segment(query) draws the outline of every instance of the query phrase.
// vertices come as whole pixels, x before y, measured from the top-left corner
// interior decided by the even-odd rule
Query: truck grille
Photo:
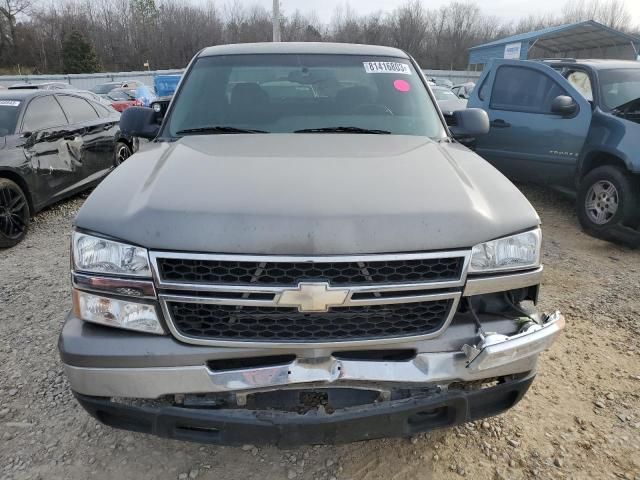
[[[444,300],[398,304],[370,305],[347,307],[334,307],[323,313],[303,313],[294,308],[242,306],[179,302],[167,302],[175,328],[184,336],[201,339],[264,342],[336,342],[356,339],[361,340],[379,339],[430,334],[442,328],[449,315],[453,303],[452,299]]]
[[[186,343],[225,346],[242,346],[252,343],[275,348],[287,344],[311,347],[333,342],[346,344],[369,343],[390,343],[393,339],[424,338],[437,335],[446,328],[456,312],[466,279],[466,269],[472,252],[459,250],[446,252],[313,257],[150,252],[158,295],[169,329],[176,338]]]
[[[427,282],[455,280],[460,278],[464,262],[464,256],[454,257],[356,262],[260,262],[167,258],[157,258],[158,270],[162,280],[169,282],[222,284],[235,285],[271,285],[294,286],[303,281],[325,281],[334,286]]]

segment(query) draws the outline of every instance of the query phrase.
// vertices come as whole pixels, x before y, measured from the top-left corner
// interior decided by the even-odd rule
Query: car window
[[[261,54],[257,55],[233,55],[202,57],[197,60],[183,83],[170,118],[165,123],[165,134],[172,137],[181,136],[181,132],[215,126],[258,130],[274,133],[292,133],[300,130],[348,127],[371,130],[381,130],[400,135],[417,135],[441,138],[446,135],[435,106],[429,96],[421,77],[408,59],[403,58],[324,54]]]
[[[15,133],[16,125],[22,101],[18,100],[0,100],[0,136],[4,136]]]
[[[66,118],[59,104],[52,95],[48,95],[35,98],[29,104],[25,113],[23,124],[23,131],[35,131],[65,125],[68,123]]]
[[[567,80],[583,97],[589,101],[593,101],[593,93],[592,89],[591,82],[587,73],[582,71],[572,71],[566,76]]]
[[[111,111],[103,105],[100,104],[95,102],[91,102],[91,104],[98,113],[100,117],[106,117],[110,116],[113,112],[114,111]]]
[[[568,94],[554,80],[545,74],[532,68],[508,66],[502,66],[497,70],[490,105],[491,109],[518,111],[532,113],[550,113],[552,100],[560,95]]]
[[[97,85],[90,89],[90,91],[91,91],[98,94],[106,94],[110,92],[112,90],[119,87],[121,85],[113,83],[112,83],[109,83],[105,84],[101,84]]]
[[[98,118],[98,115],[91,105],[86,100],[79,98],[66,95],[61,95],[57,97],[71,124],[86,122],[94,120]]]
[[[436,100],[440,100],[444,101],[449,100],[454,100],[458,98],[454,93],[454,92],[448,89],[435,87],[431,87]]]
[[[600,87],[603,107],[607,109],[614,109],[625,105],[640,98],[640,68],[629,68],[627,69],[619,69],[603,70],[599,72]]]

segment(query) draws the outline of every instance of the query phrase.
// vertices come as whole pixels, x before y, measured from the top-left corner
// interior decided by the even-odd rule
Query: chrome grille
[[[300,257],[296,256],[254,256],[150,252],[158,294],[168,326],[175,337],[187,343],[224,346],[266,346],[297,345],[303,347],[325,346],[339,341],[343,345],[396,342],[424,339],[439,335],[452,320],[462,293],[470,255],[469,251],[427,253],[343,256]],[[313,299],[312,309],[306,296],[310,291]],[[329,308],[322,308],[323,300]]]
[[[343,286],[373,284],[387,284],[454,280],[460,277],[464,262],[464,256],[443,258],[424,258],[358,262],[285,262],[271,261],[267,262],[166,258],[158,258],[158,271],[162,280],[172,282],[203,283],[237,285],[271,285],[294,286],[303,281],[325,281],[334,286]]]
[[[178,302],[167,302],[175,326],[180,333],[186,336],[203,339],[269,342],[339,342],[352,339],[365,340],[412,336],[433,333],[442,327],[450,312],[453,299],[425,302],[416,302],[403,304],[369,305],[349,307],[334,307],[323,313],[303,313],[294,308],[257,307]]]

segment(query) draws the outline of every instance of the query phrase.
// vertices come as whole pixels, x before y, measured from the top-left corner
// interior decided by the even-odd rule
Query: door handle
[[[497,119],[490,122],[490,126],[496,128],[507,128],[511,127],[511,124],[507,122],[502,119]]]
[[[74,141],[77,137],[77,135],[73,134],[75,135],[68,135],[63,137],[64,140],[70,141]]]

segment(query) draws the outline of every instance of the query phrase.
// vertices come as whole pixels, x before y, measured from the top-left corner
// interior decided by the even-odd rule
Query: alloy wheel
[[[118,147],[116,154],[116,164],[119,165],[122,163],[131,156],[131,152],[128,146],[124,144],[123,144]]]
[[[619,194],[617,189],[612,182],[605,180],[601,180],[592,185],[588,191],[585,200],[585,209],[588,217],[595,225],[604,225],[611,221],[618,211],[619,205]]]
[[[10,186],[3,185],[0,189],[0,232],[9,239],[19,239],[24,233],[28,224],[28,208],[26,200],[21,191],[15,189]]]

